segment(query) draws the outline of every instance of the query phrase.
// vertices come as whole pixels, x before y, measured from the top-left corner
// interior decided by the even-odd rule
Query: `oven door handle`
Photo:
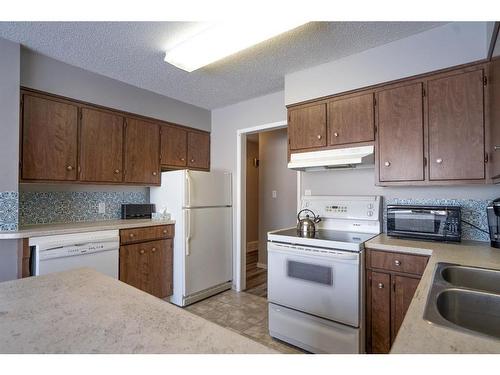
[[[274,245],[268,249],[268,252],[273,252],[291,256],[295,255],[313,257],[319,257],[331,259],[348,260],[352,260],[357,261],[359,258],[359,253],[343,252],[322,252],[310,251],[304,250],[300,248],[290,246],[285,247],[278,245]],[[283,249],[290,249],[293,251],[287,250]]]

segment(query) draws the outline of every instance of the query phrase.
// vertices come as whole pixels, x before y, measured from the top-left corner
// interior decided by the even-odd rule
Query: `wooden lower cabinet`
[[[425,265],[429,257],[424,256],[405,254],[394,252],[384,252],[367,249],[366,292],[366,349],[368,353],[381,354],[388,353],[397,335],[416,290],[425,267],[421,267],[424,261]],[[389,264],[388,259],[392,260],[392,264],[407,264],[407,268],[415,273],[404,273],[392,270],[394,266]]]
[[[128,284],[142,290],[159,298],[165,298],[171,295],[173,291],[173,238],[164,238],[168,236],[173,236],[173,228],[165,235],[162,230],[157,230],[159,239],[134,243],[122,243],[120,247],[119,268],[119,280]],[[134,230],[138,232],[142,229],[150,232],[151,227],[147,228],[135,228]],[[130,233],[130,230],[123,230],[122,232]],[[161,229],[163,227],[152,227]],[[147,236],[138,236],[144,238]]]

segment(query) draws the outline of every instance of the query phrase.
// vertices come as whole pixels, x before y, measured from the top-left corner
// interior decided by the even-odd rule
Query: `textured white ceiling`
[[[179,37],[197,31],[203,24],[185,22],[0,22],[0,37],[21,43],[25,47],[63,62],[204,108],[211,109],[284,89],[284,75],[412,35],[443,24],[427,22],[313,22],[191,73],[183,71],[164,62],[164,51],[177,42]]]

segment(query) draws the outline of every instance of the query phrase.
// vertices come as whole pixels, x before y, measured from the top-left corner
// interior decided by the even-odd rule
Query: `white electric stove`
[[[322,218],[314,235],[309,237],[299,234],[295,227],[268,233],[268,277],[269,329],[272,336],[314,353],[360,353],[364,351],[364,271],[364,242],[381,233],[381,198],[377,196],[304,196],[300,208],[308,208]]]

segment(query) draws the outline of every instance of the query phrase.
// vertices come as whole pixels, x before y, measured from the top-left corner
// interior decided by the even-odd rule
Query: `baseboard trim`
[[[246,251],[247,253],[249,252],[258,250],[259,241],[252,241],[247,243]]]
[[[261,263],[258,262],[257,265],[258,268],[267,269],[267,264]]]

